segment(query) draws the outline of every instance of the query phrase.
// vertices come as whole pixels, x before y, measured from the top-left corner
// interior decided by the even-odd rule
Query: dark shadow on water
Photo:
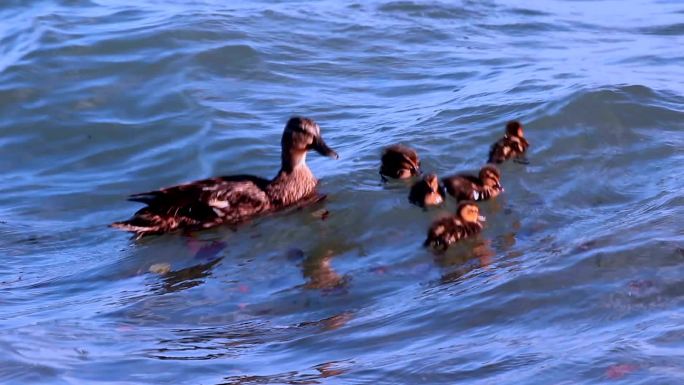
[[[272,327],[270,323],[262,321],[246,321],[218,327],[205,327],[194,329],[177,329],[172,332],[178,337],[161,339],[156,343],[161,347],[148,350],[146,356],[162,360],[198,361],[250,355],[252,349],[257,349],[266,345],[276,343],[284,343],[306,336],[336,330],[346,325],[355,315],[351,312],[343,312],[317,321],[308,321],[286,327]]]
[[[218,255],[226,246],[225,242],[217,241],[212,241],[207,244],[203,244],[191,238],[188,242],[188,247],[193,253],[193,260],[206,260],[207,262],[195,265],[178,270],[167,272],[163,271],[159,273],[163,276],[161,287],[158,289],[160,294],[164,294],[176,292],[198,286],[203,283],[205,278],[209,277],[213,268],[224,258]]]
[[[242,385],[265,384],[290,384],[294,385],[315,384],[323,383],[323,379],[342,375],[348,371],[349,362],[332,361],[320,364],[313,367],[304,372],[293,371],[263,376],[258,375],[252,376],[248,375],[244,376],[234,376],[225,378],[226,381],[216,385]]]
[[[195,329],[180,329],[174,330],[175,338],[160,339],[157,344],[163,347],[148,352],[148,356],[162,360],[209,360],[226,357],[234,357],[249,353],[249,349],[269,342],[282,340],[283,329],[276,329],[269,327],[267,323],[247,321],[233,324],[229,326],[199,328]]]

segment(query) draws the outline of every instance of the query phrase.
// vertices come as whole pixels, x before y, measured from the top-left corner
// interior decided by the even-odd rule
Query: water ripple
[[[0,383],[208,383],[219,384],[316,383],[540,383],[678,383],[680,360],[683,241],[684,103],[680,48],[682,6],[674,2],[621,1],[522,3],[518,1],[459,2],[374,1],[365,3],[259,1],[225,4],[212,0],[182,1],[41,0],[30,5],[11,0],[0,9],[0,170],[5,177],[0,189],[0,320]],[[141,206],[124,200],[128,194],[215,175],[250,173],[271,178],[279,168],[280,135],[287,117],[297,114],[313,116],[342,159],[334,162],[312,153],[307,160],[329,198],[320,206],[281,214],[233,228],[136,241],[105,226],[129,215]],[[489,221],[482,236],[437,256],[420,247],[430,221],[455,207],[424,211],[408,205],[404,182],[380,183],[377,172],[380,149],[396,141],[410,144],[420,151],[424,169],[444,174],[479,168],[509,119],[522,119],[531,144],[530,165],[502,164],[504,195],[481,206]]]

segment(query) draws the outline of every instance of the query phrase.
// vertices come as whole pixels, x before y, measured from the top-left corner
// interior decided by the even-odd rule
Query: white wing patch
[[[211,207],[219,209],[224,209],[229,207],[230,205],[230,203],[229,202],[225,200],[211,199],[208,203]]]

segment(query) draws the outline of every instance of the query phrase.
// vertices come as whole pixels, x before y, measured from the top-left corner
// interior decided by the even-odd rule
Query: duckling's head
[[[314,150],[322,155],[337,159],[339,158],[338,154],[326,144],[321,135],[319,125],[313,120],[308,118],[296,116],[289,119],[286,125],[281,141],[282,150],[284,155],[286,154],[293,155],[299,153],[304,153],[310,150]]]
[[[401,144],[396,144],[386,148],[383,152],[381,160],[381,174],[400,179],[407,179],[417,175],[421,174],[420,167],[420,160],[416,151],[409,147]]]
[[[477,223],[485,221],[485,217],[479,215],[479,209],[477,205],[472,201],[466,201],[459,204],[457,208],[457,216],[465,223]]]
[[[506,125],[506,136],[511,136],[524,137],[523,127],[521,123],[519,121],[515,120],[513,121],[509,121]]]
[[[501,175],[499,170],[495,165],[488,164],[481,168],[479,175],[480,180],[482,181],[484,186],[491,187],[497,189],[503,189],[500,183],[500,179]]]
[[[425,175],[423,179],[426,184],[432,193],[438,193],[440,188],[439,184],[439,180],[436,174],[432,173],[428,173],[430,174]]]
[[[423,177],[423,182],[428,187],[428,191],[423,198],[423,206],[434,206],[443,203],[443,198],[439,181],[437,175],[433,173],[429,173]]]

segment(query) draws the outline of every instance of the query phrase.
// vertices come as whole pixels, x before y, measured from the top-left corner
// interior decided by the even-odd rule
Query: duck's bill
[[[484,216],[480,216],[482,215],[478,216],[478,221],[483,222],[487,221],[486,220],[486,217]]]
[[[339,155],[334,150],[329,147],[321,137],[317,137],[312,145],[312,148],[322,155],[335,159],[339,159]]]

